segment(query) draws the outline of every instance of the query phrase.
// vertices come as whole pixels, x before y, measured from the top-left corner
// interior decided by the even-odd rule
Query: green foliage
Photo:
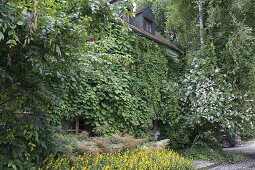
[[[177,152],[181,154],[185,157],[194,160],[201,160],[218,162],[223,163],[235,163],[240,161],[244,159],[244,157],[243,155],[239,153],[235,153],[226,151],[218,150],[214,148],[211,148],[207,146],[203,147],[194,147],[188,148],[184,150],[180,150]]]
[[[211,147],[218,147],[222,137],[219,135],[219,131],[222,127],[234,132],[237,129],[247,129],[245,125],[251,123],[249,122],[255,118],[249,106],[238,107],[240,99],[245,101],[245,97],[240,95],[234,95],[234,90],[232,90],[230,85],[225,82],[224,75],[220,74],[220,69],[209,69],[210,64],[209,60],[194,58],[188,70],[189,72],[185,74],[180,84],[181,88],[180,93],[181,98],[180,103],[180,113],[176,115],[172,115],[173,117],[169,120],[176,120],[174,121],[170,121],[176,130],[173,134],[183,134],[189,140],[183,140],[183,144],[186,141],[186,146],[193,145],[203,146],[205,144]],[[179,145],[179,147],[185,147],[185,145]],[[203,70],[207,69],[207,73],[208,74]],[[171,146],[176,148],[176,145]]]
[[[70,119],[77,117],[83,117],[92,128],[95,134],[106,134],[119,131],[143,135],[149,130],[148,126],[154,118],[163,119],[167,116],[168,112],[164,110],[165,105],[170,112],[176,111],[177,100],[174,93],[168,96],[168,92],[172,92],[170,87],[175,84],[169,66],[177,65],[175,60],[167,49],[128,30],[126,26],[118,25],[109,21],[119,19],[114,12],[118,6],[109,7],[105,1],[82,0],[77,2],[69,0],[63,2],[47,1],[40,2],[34,1],[12,1],[1,3],[1,14],[0,55],[4,57],[0,58],[0,67],[1,73],[0,86],[1,116],[8,112],[10,117],[15,118],[10,120],[2,117],[1,124],[5,132],[2,143],[6,144],[8,136],[7,131],[11,130],[12,144],[16,150],[9,153],[8,157],[1,157],[7,163],[2,167],[11,166],[33,168],[37,162],[52,150],[48,147],[51,134],[47,132],[49,128],[45,125],[45,131],[41,130],[40,124],[33,124],[29,117],[16,118],[17,113],[29,112],[35,115],[42,115],[42,122],[47,118],[54,123],[64,117]],[[128,11],[124,7],[127,2],[125,1],[120,9],[124,14]],[[20,119],[20,129],[16,122]],[[5,129],[6,124],[10,124],[10,128]],[[37,143],[40,138],[41,145]],[[7,146],[7,150],[13,146]],[[22,154],[17,156],[16,152]],[[1,149],[6,145],[1,145]]]
[[[114,133],[120,131],[138,135],[142,135],[149,130],[148,126],[153,118],[157,118],[164,119],[169,113],[163,108],[167,105],[168,109],[174,112],[176,103],[175,93],[171,93],[172,97],[167,95],[171,91],[171,87],[175,83],[168,82],[170,76],[169,61],[174,65],[171,55],[165,47],[158,46],[157,44],[131,32],[127,32],[119,26],[113,26],[108,34],[96,42],[87,43],[85,49],[80,50],[79,58],[76,62],[77,66],[76,71],[72,75],[65,76],[65,92],[62,103],[60,103],[54,113],[73,120],[76,117],[84,117],[87,124],[91,125],[94,133],[101,134]]]
[[[192,141],[190,140],[191,136],[191,133],[183,126],[181,126],[182,124],[178,122],[178,119],[177,119],[170,121],[165,121],[168,122],[160,126],[161,133],[160,138],[160,139],[171,138],[171,140],[169,144],[169,147],[172,149],[178,149],[187,148],[187,147],[192,145]]]
[[[176,41],[185,48],[190,48],[186,56],[177,58],[172,56],[168,49],[130,31],[126,25],[118,25],[115,21],[121,21],[116,12],[116,8],[126,15],[132,7],[127,0],[112,6],[102,0],[57,1],[53,0],[41,1],[10,1],[4,0],[0,5],[0,109],[1,117],[0,122],[3,138],[0,142],[0,150],[9,157],[0,156],[7,164],[1,166],[15,168],[32,167],[44,156],[51,151],[48,146],[50,133],[46,124],[33,124],[30,118],[17,117],[17,113],[26,111],[35,115],[43,115],[42,122],[46,122],[46,118],[54,123],[63,118],[73,119],[77,117],[85,117],[85,122],[91,126],[94,134],[106,134],[120,131],[142,136],[148,132],[151,120],[158,119],[163,123],[166,137],[174,138],[173,147],[183,147],[194,143],[202,145],[206,142],[213,143],[217,137],[217,133],[220,127],[237,128],[244,131],[246,122],[250,122],[253,118],[254,78],[254,40],[252,24],[246,25],[251,16],[249,5],[251,1],[244,1],[240,4],[235,1],[228,2],[222,1],[212,2],[204,0],[206,42],[200,49],[199,38],[199,31],[196,26],[197,20],[197,7],[195,1],[187,1],[165,0],[164,5],[160,5],[159,1],[144,1],[152,6],[158,22],[157,29],[168,36],[177,35]],[[12,146],[16,151],[9,151]],[[41,129],[45,127],[45,133]]]
[[[230,65],[222,66],[230,79],[229,82],[231,82],[235,88],[239,90],[243,93],[253,93],[254,89],[254,66],[255,62],[253,57],[255,44],[254,42],[255,38],[253,35],[252,30],[251,28],[246,26],[241,23],[236,23],[238,24],[236,30],[234,30],[229,38],[227,45],[226,53],[229,54],[228,61],[232,64]],[[226,58],[224,58],[225,62]]]
[[[148,123],[150,116],[146,110],[146,106],[144,101],[137,97],[130,94],[131,84],[131,77],[123,70],[116,68],[116,70],[110,65],[104,63],[102,68],[83,72],[75,78],[69,80],[67,84],[70,89],[69,90],[65,97],[65,101],[67,106],[62,112],[63,116],[69,119],[75,118],[77,116],[86,118],[86,123],[91,125],[95,128],[94,132],[102,134],[112,132],[116,132],[116,130],[121,130],[129,132],[140,131],[144,130],[141,126],[138,128],[134,128],[139,125],[145,125],[144,126]],[[100,129],[101,126],[105,126],[106,129]]]
[[[0,8],[0,53],[1,57],[0,62],[0,109],[1,141],[0,139],[1,160],[0,169],[31,169],[35,167],[43,157],[54,150],[51,146],[51,138],[52,134],[50,130],[55,128],[47,126],[47,121],[56,122],[56,116],[52,114],[54,106],[59,105],[62,101],[60,98],[63,91],[63,75],[69,76],[75,73],[76,68],[73,61],[77,60],[75,51],[78,49],[69,44],[77,43],[80,45],[85,42],[84,36],[89,32],[84,30],[92,25],[94,15],[105,20],[100,22],[98,29],[102,29],[108,22],[106,15],[113,16],[112,11],[115,10],[109,8],[104,1],[89,1],[83,0],[75,2],[67,0],[63,2],[51,1],[14,1],[1,1]],[[35,116],[35,120],[28,116],[21,117],[16,114],[18,114],[29,113]]]
[[[249,131],[254,120],[254,61],[254,25],[252,21],[252,3],[250,0],[244,1],[217,1],[199,0],[202,2],[203,20],[203,24],[205,35],[205,42],[202,46],[199,42],[200,35],[198,15],[199,11],[197,1],[175,0],[168,0],[164,1],[165,5],[161,7],[157,6],[158,1],[142,0],[141,4],[146,3],[152,7],[153,11],[156,16],[161,15],[166,17],[166,21],[163,29],[166,34],[176,33],[176,42],[181,45],[183,50],[187,50],[185,56],[184,64],[186,69],[184,75],[180,77],[179,87],[180,91],[179,95],[181,100],[177,114],[170,114],[170,118],[166,121],[166,127],[177,130],[173,131],[166,131],[165,134],[171,138],[172,136],[179,141],[178,134],[184,138],[183,142],[172,142],[172,147],[184,147],[193,143],[201,145],[204,143],[215,143],[219,138],[218,132],[220,127],[226,127],[233,132],[238,129],[245,133],[245,131]],[[197,64],[192,64],[194,60],[200,62]],[[158,31],[162,31],[161,27]]]
[[[243,141],[251,140],[255,138],[255,132],[253,122],[249,122],[249,123],[243,125],[243,128],[240,130],[241,138]]]
[[[0,157],[0,169],[24,169],[30,170],[35,168],[41,160],[45,159],[46,156],[53,151],[53,138],[51,138],[51,132],[49,124],[41,117],[34,115],[24,115],[18,114],[14,116],[9,112],[1,112],[1,119],[6,121],[1,121],[0,126],[1,129],[0,134],[0,146],[1,150]]]
[[[46,52],[50,52],[47,45],[42,44],[44,38],[40,37],[40,30],[37,36],[32,37],[35,31],[36,26],[36,12],[32,10],[35,4],[29,2],[22,4],[21,2],[17,3],[3,1],[0,5],[1,12],[0,13],[0,53],[1,57],[0,62],[0,68],[1,72],[0,77],[0,131],[1,135],[0,144],[0,169],[31,169],[35,168],[39,161],[44,158],[47,154],[53,150],[52,146],[51,133],[45,119],[41,113],[46,109],[48,101],[49,89],[52,76],[49,75],[49,68],[44,59]],[[32,113],[36,117],[30,116],[21,116],[23,112]],[[29,17],[29,12],[34,15]]]

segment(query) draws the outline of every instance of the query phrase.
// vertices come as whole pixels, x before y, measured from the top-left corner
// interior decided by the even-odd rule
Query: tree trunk
[[[199,13],[199,20],[200,34],[200,44],[203,45],[205,40],[204,33],[205,35],[204,28],[204,17],[203,10],[204,12],[203,7],[203,0],[199,0],[197,1]]]

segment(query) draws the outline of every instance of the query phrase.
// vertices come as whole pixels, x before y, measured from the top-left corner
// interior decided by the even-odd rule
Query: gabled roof
[[[141,13],[142,12],[146,9],[149,8],[150,10],[149,6],[145,6],[147,7],[144,7],[135,12],[137,14]]]
[[[144,11],[148,9],[152,12],[151,8],[148,6],[144,6],[146,7],[141,8],[137,11],[135,12],[137,16],[138,13],[139,14]]]
[[[146,11],[150,11],[148,12],[150,13],[152,18],[153,18],[154,21],[155,19],[153,13],[153,12],[149,6],[145,6],[147,7],[144,7],[135,12],[136,15],[138,15]]]

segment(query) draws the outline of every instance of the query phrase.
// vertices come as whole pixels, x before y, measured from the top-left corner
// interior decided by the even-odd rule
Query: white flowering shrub
[[[217,68],[208,72],[209,71],[204,71],[203,66],[207,65],[206,64],[206,60],[202,59],[194,58],[188,71],[184,76],[181,82],[180,97],[181,95],[180,106],[179,122],[182,122],[182,127],[188,130],[190,136],[191,142],[196,142],[200,140],[208,141],[208,140],[217,142],[218,137],[220,128],[225,128],[230,130],[234,130],[236,128],[240,129],[244,123],[249,121],[253,116],[251,108],[246,109],[240,108],[240,103],[239,105],[240,98],[244,99],[244,98],[233,94],[233,91],[230,86],[224,80],[224,76],[220,75],[220,70]]]

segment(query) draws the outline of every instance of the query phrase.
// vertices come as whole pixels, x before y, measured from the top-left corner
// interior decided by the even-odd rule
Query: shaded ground
[[[234,152],[241,153],[243,153],[247,158],[254,159],[255,161],[255,140],[251,140],[253,141],[250,141],[243,143],[241,147],[227,148],[223,150],[228,151]]]
[[[255,170],[255,140],[247,142],[246,142],[242,144],[243,145],[239,147],[229,148],[223,149],[226,151],[240,153],[244,154],[244,155],[247,159],[244,160],[240,162],[233,164],[231,164],[215,165],[215,167],[209,168],[206,169],[215,170],[250,170],[254,169]]]

